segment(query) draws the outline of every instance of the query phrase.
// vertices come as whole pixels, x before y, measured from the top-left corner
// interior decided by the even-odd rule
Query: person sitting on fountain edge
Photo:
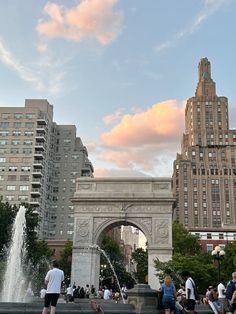
[[[47,286],[47,291],[45,297],[44,307],[42,313],[43,314],[48,314],[48,310],[51,304],[51,307],[50,314],[55,314],[56,312],[56,307],[57,303],[61,290],[61,284],[64,279],[64,273],[60,268],[59,270],[59,265],[57,261],[55,259],[52,264],[52,269],[48,271],[48,272],[45,278],[45,283]]]

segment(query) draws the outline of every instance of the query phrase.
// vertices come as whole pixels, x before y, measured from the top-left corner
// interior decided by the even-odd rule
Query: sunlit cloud
[[[178,41],[185,37],[189,36],[195,32],[196,32],[203,22],[209,18],[209,17],[223,6],[230,2],[228,1],[230,0],[203,0],[203,9],[196,15],[191,24],[186,27],[186,28],[179,31],[175,33],[172,39],[169,39],[163,42],[162,42],[155,47],[155,51],[159,54],[168,49],[176,45]]]
[[[124,115],[120,123],[113,128],[110,132],[104,133],[101,137],[104,144],[109,146],[113,145],[132,146],[138,146],[142,143],[152,143],[161,140],[165,140],[171,141],[178,138],[179,134],[180,124],[182,128],[183,114],[183,107],[179,108],[175,100],[169,100],[154,105],[149,109],[147,111],[128,115]]]
[[[38,21],[37,30],[40,34],[53,38],[62,38],[78,42],[86,38],[95,38],[100,44],[105,45],[109,43],[115,39],[121,31],[123,18],[122,12],[115,10],[114,7],[118,0],[85,0],[87,1],[82,1],[76,6],[69,8],[65,8],[64,6],[51,2],[47,3],[44,8],[44,12],[49,18],[48,22],[42,19]]]
[[[36,48],[42,53],[44,49],[44,54],[40,55],[38,62],[31,63],[27,60],[27,65],[26,67],[25,62],[21,61],[8,49],[6,45],[2,39],[0,39],[0,61],[4,64],[11,70],[16,72],[19,78],[28,83],[34,90],[42,92],[46,92],[50,95],[54,95],[62,93],[63,89],[65,72],[61,68],[61,63],[51,59],[53,58],[49,54],[45,54],[46,50],[46,45],[45,47],[41,46],[41,52],[39,46]]]
[[[105,116],[103,117],[103,121],[106,125],[111,124],[118,121],[122,118],[122,110],[117,110],[117,111],[113,113],[110,115]]]
[[[169,100],[160,103],[156,103],[145,111],[136,109],[136,111],[122,116],[119,123],[114,126],[110,131],[102,134],[99,149],[93,152],[96,159],[110,166],[113,170],[117,169],[125,171],[128,169],[135,172],[139,176],[145,175],[162,176],[171,176],[172,164],[180,145],[179,140],[184,130],[184,111],[185,103],[179,103],[175,100]],[[105,172],[98,176],[107,176]]]

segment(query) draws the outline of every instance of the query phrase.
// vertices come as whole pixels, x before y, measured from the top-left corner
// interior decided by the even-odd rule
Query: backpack
[[[226,299],[231,300],[233,294],[236,289],[236,282],[235,282],[231,280],[231,281],[228,282],[225,293]]]

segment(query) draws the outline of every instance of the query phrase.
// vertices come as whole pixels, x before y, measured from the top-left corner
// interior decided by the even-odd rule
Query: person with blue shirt
[[[165,310],[165,314],[169,314],[174,313],[175,309],[176,291],[175,285],[174,285],[170,276],[166,276],[162,285],[161,283],[161,288],[160,288],[163,294],[162,298],[162,302],[164,310]]]

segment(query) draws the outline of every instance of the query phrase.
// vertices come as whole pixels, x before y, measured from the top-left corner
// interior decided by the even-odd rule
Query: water
[[[24,230],[26,225],[25,214],[26,209],[21,205],[16,217],[13,226],[12,232],[11,243],[8,256],[6,269],[3,282],[2,289],[1,298],[2,302],[23,302],[24,300],[26,288],[26,282],[25,278],[23,274],[22,265],[22,259],[25,253],[24,242]]]
[[[123,293],[118,279],[117,275],[113,266],[108,256],[104,250],[100,248],[97,244],[93,244],[95,245],[90,245],[89,248],[94,248],[96,249],[103,254],[103,255],[107,260],[109,264],[116,279],[117,284],[120,292],[120,294],[122,298],[123,303],[125,304],[125,301]]]

